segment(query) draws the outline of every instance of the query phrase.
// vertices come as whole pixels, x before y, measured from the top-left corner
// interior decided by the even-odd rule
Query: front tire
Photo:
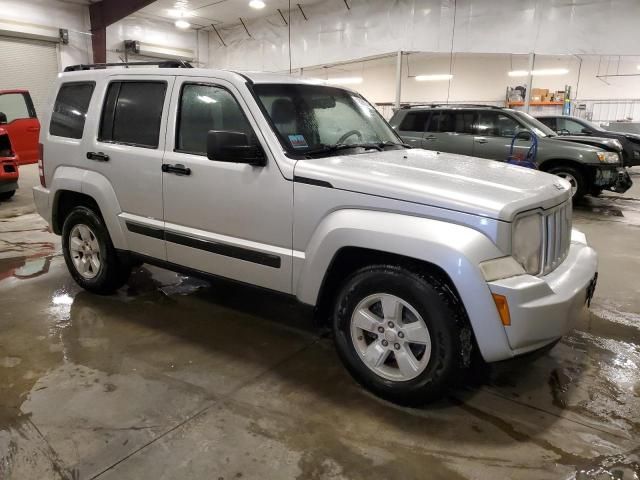
[[[587,186],[585,176],[581,171],[576,168],[569,166],[560,165],[549,169],[548,173],[556,175],[566,180],[571,184],[572,192],[572,197],[574,202],[582,199],[587,192]]]
[[[419,405],[440,397],[451,384],[457,372],[471,353],[471,332],[454,295],[445,283],[435,277],[419,274],[397,266],[380,265],[366,267],[357,271],[346,280],[339,294],[333,317],[333,325],[336,347],[343,363],[355,379],[365,387],[383,398],[405,405]]]
[[[102,218],[91,209],[84,206],[78,206],[73,209],[64,221],[62,232],[62,245],[65,262],[72,277],[83,288],[94,293],[104,295],[113,293],[127,281],[131,271],[131,266],[120,260],[112,243],[107,229]]]
[[[0,193],[0,201],[3,201],[8,200],[13,197],[16,191],[17,190],[11,190],[13,191],[9,191]]]

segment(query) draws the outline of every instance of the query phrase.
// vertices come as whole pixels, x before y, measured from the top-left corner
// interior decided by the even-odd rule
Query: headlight
[[[542,217],[538,214],[531,214],[517,218],[513,224],[512,247],[512,255],[516,261],[522,265],[526,272],[533,275],[537,275],[541,270],[542,250]]]
[[[603,163],[607,163],[612,164],[619,163],[620,159],[618,153],[612,152],[597,152],[598,159]]]

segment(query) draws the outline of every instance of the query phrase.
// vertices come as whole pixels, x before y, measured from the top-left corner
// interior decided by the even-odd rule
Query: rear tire
[[[108,231],[101,217],[91,209],[85,206],[78,206],[73,209],[65,219],[62,230],[62,245],[65,262],[72,277],[83,288],[94,293],[104,295],[112,293],[125,284],[131,272],[131,265],[120,260],[110,238]]]
[[[570,182],[572,187],[572,197],[574,202],[582,199],[587,192],[587,188],[585,176],[579,169],[571,166],[560,165],[555,167],[550,168],[547,172],[558,176]]]
[[[17,190],[12,190],[14,191],[9,191],[0,193],[0,201],[3,201],[8,200],[13,197],[16,191]]]
[[[467,363],[472,350],[471,331],[454,295],[445,283],[434,277],[415,273],[398,266],[380,265],[364,267],[352,274],[345,282],[338,296],[333,318],[333,328],[336,347],[342,361],[354,378],[366,388],[383,398],[405,405],[420,405],[441,397],[456,377],[460,367]]]

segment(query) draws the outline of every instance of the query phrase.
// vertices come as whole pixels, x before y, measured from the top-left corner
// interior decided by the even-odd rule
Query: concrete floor
[[[278,297],[223,283],[208,283],[147,266],[136,271],[128,285],[113,297],[98,297],[80,290],[69,277],[60,254],[60,242],[34,213],[0,219],[0,479],[146,479],[204,478],[209,479],[269,478],[332,479],[464,479],[638,479],[640,470],[640,171],[633,189],[623,196],[607,194],[575,208],[575,222],[601,254],[600,279],[590,318],[543,357],[475,368],[461,381],[462,386],[441,402],[419,409],[400,408],[372,397],[353,382],[339,362],[328,337],[314,328],[308,311]]]

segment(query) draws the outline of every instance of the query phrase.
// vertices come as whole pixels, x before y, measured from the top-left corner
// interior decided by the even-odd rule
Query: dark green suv
[[[537,151],[534,161],[539,169],[563,177],[571,183],[575,200],[587,194],[596,194],[603,190],[623,191],[627,189],[619,179],[627,174],[622,166],[620,154],[593,146],[558,140],[555,132],[531,116],[523,112],[505,108],[477,105],[430,105],[400,108],[389,122],[409,145],[426,149],[504,161],[509,158],[512,139],[517,135],[514,147],[514,155],[523,157],[527,153],[532,143],[531,133],[535,134],[538,140]]]

